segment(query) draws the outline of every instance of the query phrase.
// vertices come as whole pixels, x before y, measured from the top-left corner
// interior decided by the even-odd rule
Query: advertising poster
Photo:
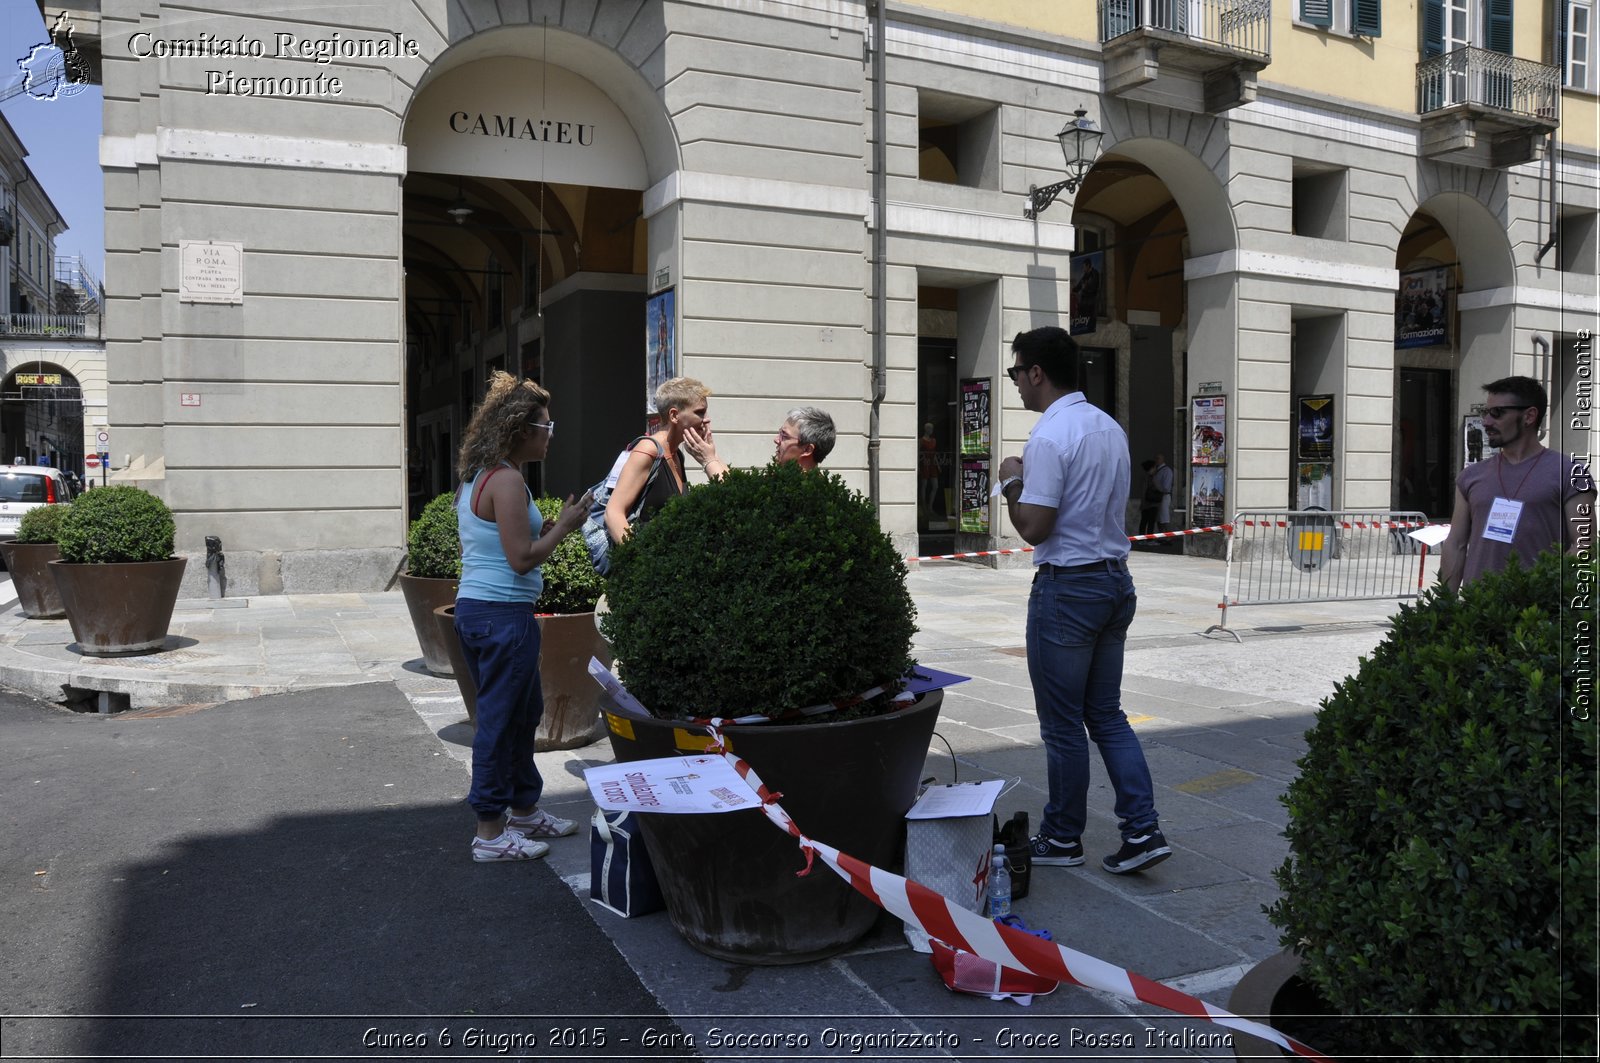
[[[990,527],[989,514],[990,510],[988,462],[982,461],[962,461],[961,466],[961,502],[960,531],[987,535]]]
[[[646,304],[646,355],[647,359],[646,414],[656,414],[655,391],[660,384],[676,375],[675,289],[666,289],[649,298]]]
[[[1301,462],[1332,462],[1334,455],[1333,422],[1333,396],[1329,395],[1301,396],[1298,402],[1298,434],[1299,458]]]
[[[1436,268],[1400,274],[1400,285],[1396,300],[1395,348],[1407,348],[1449,344],[1448,325],[1449,270]]]
[[[1190,512],[1192,525],[1198,527],[1209,527],[1221,524],[1225,521],[1224,513],[1225,469],[1218,466],[1196,466],[1191,469],[1191,491]]]
[[[962,456],[987,456],[990,452],[991,410],[991,380],[987,378],[962,379],[960,383],[961,401],[961,433],[960,452]]]
[[[1333,510],[1332,489],[1333,483],[1332,464],[1324,462],[1300,463],[1297,468],[1297,481],[1296,508],[1302,510],[1314,508],[1325,510]]]
[[[1222,395],[1194,396],[1191,406],[1193,433],[1190,461],[1192,465],[1202,466],[1226,464],[1225,435],[1226,431],[1226,396]]]
[[[1098,318],[1106,316],[1103,279],[1104,263],[1104,251],[1098,251],[1072,257],[1070,269],[1069,333],[1074,335],[1095,332]]]

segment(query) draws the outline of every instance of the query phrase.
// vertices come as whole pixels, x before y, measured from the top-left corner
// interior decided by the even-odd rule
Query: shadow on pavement
[[[12,695],[0,695],[0,790],[8,810],[0,835],[9,868],[0,897],[8,971],[0,990],[7,1055],[306,1057],[437,1053],[543,1057],[553,1033],[573,1040],[596,1028],[622,1034],[617,1016],[640,1016],[633,1025],[674,1028],[576,898],[546,863],[476,865],[467,854],[472,816],[461,802],[467,779],[459,764],[443,755],[403,698],[388,684],[238,702],[179,717],[136,719],[77,716]]]

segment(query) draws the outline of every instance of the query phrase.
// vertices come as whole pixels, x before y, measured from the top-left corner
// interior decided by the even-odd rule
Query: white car
[[[73,496],[71,485],[60,470],[52,467],[21,465],[0,465],[0,541],[14,540],[23,514],[39,505],[70,502]]]

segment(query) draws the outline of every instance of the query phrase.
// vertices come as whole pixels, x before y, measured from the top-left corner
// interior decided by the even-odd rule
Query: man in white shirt
[[[1095,741],[1115,792],[1122,847],[1102,860],[1102,868],[1116,875],[1139,871],[1165,860],[1172,852],[1158,826],[1151,776],[1142,748],[1119,704],[1126,635],[1136,610],[1136,595],[1126,562],[1130,549],[1123,521],[1131,482],[1127,437],[1115,419],[1088,403],[1079,386],[1081,364],[1076,343],[1061,327],[1045,327],[1016,335],[1012,347],[1014,364],[1008,371],[1028,409],[1042,414],[1020,458],[1006,457],[998,469],[1009,518],[1023,539],[1034,546],[1035,571],[1027,623],[1027,657],[1047,760],[1049,795],[1038,834],[1030,842],[1034,864],[1070,866],[1082,865],[1089,771],[1087,739]]]

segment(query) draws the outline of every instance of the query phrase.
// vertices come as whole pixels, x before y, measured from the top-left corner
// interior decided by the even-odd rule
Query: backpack
[[[610,496],[616,486],[622,470],[635,447],[642,441],[648,439],[655,443],[652,437],[645,435],[634,438],[622,451],[605,477],[591,488],[593,502],[581,530],[594,569],[599,576],[606,576],[610,572],[609,549],[612,542],[604,521],[606,507]],[[638,499],[628,513],[628,522],[631,527],[637,520],[664,461],[665,451],[656,443],[658,452]]]

